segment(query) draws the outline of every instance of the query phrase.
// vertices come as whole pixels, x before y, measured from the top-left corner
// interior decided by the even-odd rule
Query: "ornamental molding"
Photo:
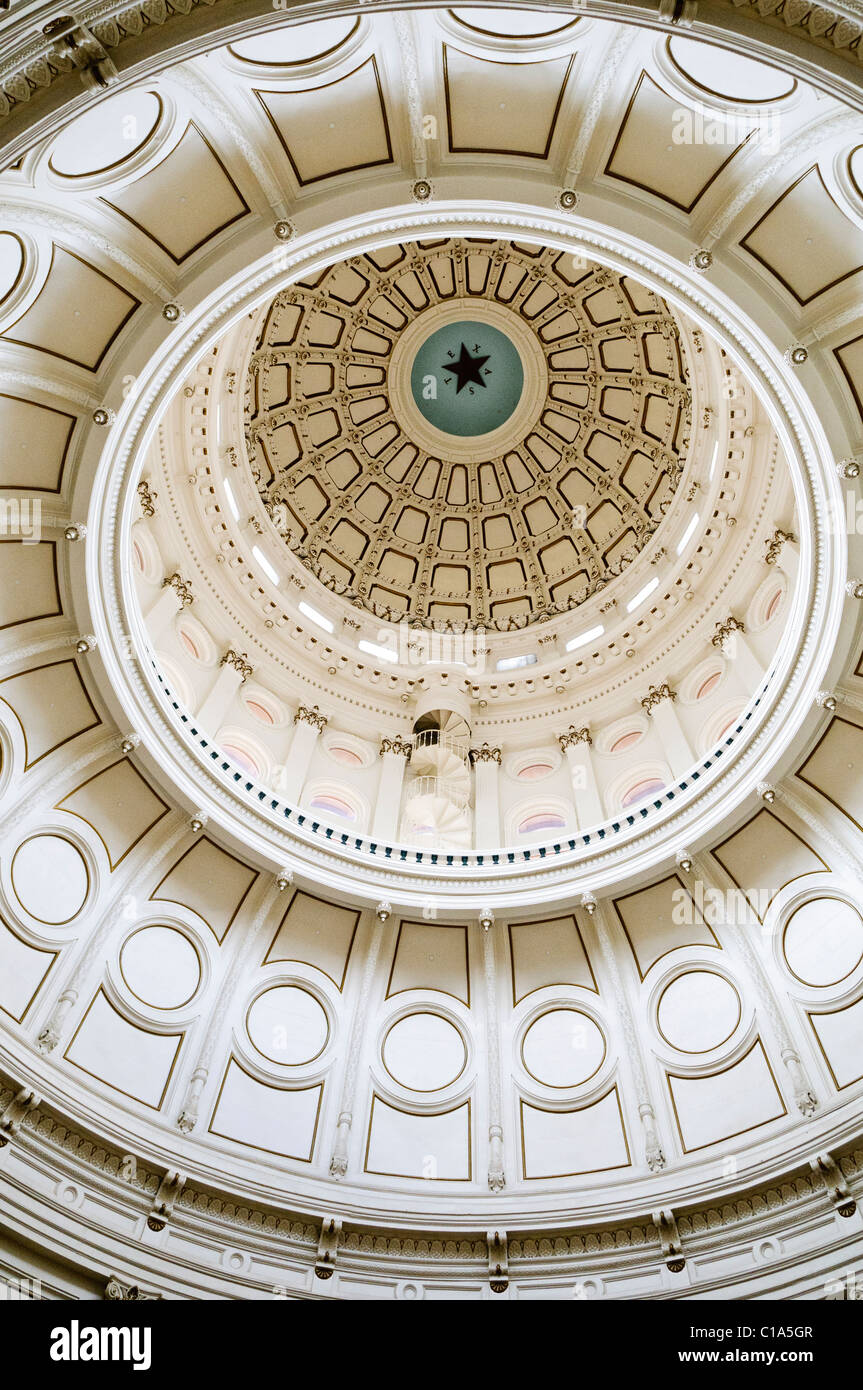
[[[576,745],[579,743],[584,743],[589,747],[593,745],[593,740],[589,727],[585,726],[578,728],[570,724],[569,730],[558,736],[558,740],[561,750],[565,752],[568,748]]]
[[[177,571],[162,579],[162,588],[170,587],[174,590],[180,601],[181,608],[186,608],[194,602],[194,598],[190,581],[183,579]]]
[[[305,723],[315,728],[319,733],[323,733],[328,723],[328,717],[322,714],[316,705],[310,708],[301,704],[294,715],[294,724]]]
[[[711,644],[718,648],[722,648],[734,632],[745,633],[745,626],[743,622],[732,615],[723,622],[717,622],[715,632],[711,639]]]
[[[247,652],[239,653],[233,649],[228,649],[221,659],[220,666],[232,666],[241,676],[241,683],[245,683],[253,674],[254,669],[248,660]]]
[[[476,748],[470,749],[469,754],[470,761],[475,764],[476,762],[501,764],[502,755],[502,751],[500,747],[491,747],[488,742],[484,742],[480,748]]]
[[[143,516],[150,518],[155,517],[155,502],[159,494],[151,489],[149,483],[145,480],[141,480],[138,485],[137,491]]]
[[[797,539],[793,533],[785,531],[777,527],[772,536],[767,542],[767,549],[764,561],[769,565],[773,565],[777,563],[785,543],[796,543]]]
[[[380,755],[391,754],[403,757],[409,761],[413,750],[411,741],[402,737],[399,733],[391,737],[385,737],[381,740]]]
[[[651,685],[646,696],[641,699],[641,705],[647,714],[651,714],[654,708],[666,700],[673,702],[677,700],[677,692],[671,688],[667,681],[659,685]]]

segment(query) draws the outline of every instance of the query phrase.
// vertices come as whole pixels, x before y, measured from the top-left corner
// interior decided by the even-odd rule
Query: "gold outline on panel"
[[[79,729],[43,752],[33,761],[29,761],[28,739],[23,719],[18,714],[14,707],[4,696],[0,695],[0,699],[13,713],[21,726],[24,744],[25,757],[24,772],[28,771],[53,752],[85,733],[101,725],[102,721],[94,705],[80,672],[78,662],[71,657],[29,668],[0,679],[0,686],[10,681],[56,666],[69,665],[73,666],[86,700],[94,716],[94,722]]]
[[[558,119],[575,60],[576,54],[571,55],[561,81],[557,99],[550,121],[544,149],[540,152],[518,149],[489,149],[485,146],[454,146],[453,140],[452,112],[447,53],[449,49],[475,62],[480,62],[499,67],[536,67],[543,64],[560,63],[564,55],[542,58],[526,64],[517,64],[505,59],[492,59],[465,52],[447,43],[442,44],[442,68],[447,126],[447,142],[448,152],[454,154],[468,153],[485,154],[491,156],[511,156],[547,160],[556,132]]]
[[[104,988],[100,985],[79,1022],[63,1054],[64,1059],[79,1070],[92,1077],[103,1085],[150,1109],[159,1111],[164,1103],[186,1033],[185,1028],[177,1033],[164,1033],[155,1029],[148,1029],[131,1020],[114,1005]],[[154,1105],[113,1084],[74,1060],[68,1055],[90,1012],[101,994],[114,1014],[130,1027],[138,1030],[148,1036],[177,1038],[177,1046],[158,1103]]]
[[[300,964],[316,970],[333,984],[342,994],[355,941],[361,915],[361,909],[352,909],[340,904],[328,901],[308,892],[304,889],[295,889],[286,909],[278,923],[273,937],[261,963],[261,967],[271,964]],[[272,958],[270,954],[290,913],[296,898],[301,893],[305,897],[328,908],[337,907],[344,911],[354,911],[354,922],[347,948],[341,982],[338,981],[320,966],[298,957]]]
[[[792,76],[790,88],[779,96],[764,99],[760,98],[733,98],[696,80],[674,56],[670,47],[675,39],[686,40],[683,34],[669,36],[666,40],[665,49],[668,59],[674,68],[694,87],[732,106],[749,105],[762,107],[777,104],[784,101],[794,93],[798,85],[797,79]],[[783,76],[787,76],[780,67],[763,60],[759,55],[758,62]],[[731,51],[720,46],[721,53]]]
[[[801,298],[786,279],[764,257],[747,245],[748,241],[765,221],[794,190],[801,182],[815,172],[822,189],[835,208],[848,220],[847,216],[836,201],[825,183],[817,161],[794,180],[772,204],[744,236],[739,239],[738,245],[772,275],[792,297],[799,306],[804,307],[823,294],[857,274],[863,270],[863,263],[855,267],[815,290],[805,298]]]
[[[769,1058],[760,1035],[755,1038],[748,1050],[726,1066],[715,1071],[695,1076],[679,1074],[666,1069],[665,1074],[672,1107],[683,1153],[690,1153],[724,1143],[743,1134],[749,1133],[782,1119],[789,1114]],[[722,1075],[743,1063],[756,1048],[760,1049],[779,1101],[782,1107],[781,1113],[753,1125],[748,1126],[731,1134],[726,1134],[692,1148],[686,1146],[671,1083],[673,1079],[688,1081],[695,1080],[708,1080]]]
[[[25,481],[19,483],[7,482],[0,485],[0,490],[22,490],[60,496],[62,489],[62,482],[73,432],[80,417],[67,411],[6,392],[0,392],[0,400],[16,401],[39,410],[62,416],[69,421],[69,427],[60,458],[57,474],[57,485],[52,488],[32,488],[29,482]]]
[[[321,91],[347,80],[371,63],[376,84],[387,149],[387,157],[359,164],[350,165],[305,179],[301,178],[286,140],[264,98],[268,96],[294,95],[268,88],[252,89],[272,127],[273,131],[289,162],[293,174],[300,188],[348,173],[393,164],[393,148],[388,115],[376,57],[373,53],[351,71],[334,79],[303,90],[308,91]]]
[[[558,27],[536,33],[526,34],[519,33],[513,34],[483,28],[470,24],[459,16],[456,10],[463,7],[456,7],[447,9],[447,14],[455,23],[468,30],[488,37],[518,42],[543,39],[550,39],[575,27],[580,21],[579,17],[564,20]],[[466,7],[476,12],[470,5]]]
[[[35,542],[36,547],[47,545],[51,547],[52,551],[51,559],[56,602],[57,606],[54,611],[30,615],[22,618],[16,618],[6,623],[0,624],[0,631],[5,631],[12,627],[26,623],[35,622],[54,617],[63,616],[64,612],[59,584],[57,549],[57,542],[45,540],[39,540]],[[16,545],[25,543],[22,539],[15,537],[0,537],[0,545],[14,544]]]
[[[119,758],[113,763],[88,777],[69,792],[52,809],[60,810],[81,820],[93,831],[104,847],[111,872],[113,872],[132,850],[136,848],[156,825],[168,814],[171,808],[158,794],[135,765],[125,758]],[[68,807],[63,804],[91,783],[121,765],[126,765],[131,768],[155,799],[162,805],[163,809],[144,829],[114,863],[106,843],[99,829],[82,814]]]
[[[242,210],[209,232],[180,256],[175,256],[162,241],[141,222],[105,196],[99,199],[132,225],[164,252],[174,264],[179,266],[208,242],[249,214],[251,210],[238,185],[214,147],[194,121],[189,121],[181,137],[161,161],[140,178],[127,185],[128,190],[134,188],[136,183],[145,179],[159,170],[166,161],[174,155],[190,131],[194,130],[221,170],[242,205]]]
[[[310,1086],[276,1086],[262,1080],[242,1065],[233,1050],[229,1056],[215,1102],[209,1120],[207,1132],[232,1143],[290,1161],[312,1163],[314,1159],[325,1083],[323,1080]],[[285,1153],[230,1136],[213,1128],[213,1123],[216,1117],[230,1068],[232,1064],[244,1075],[258,1085],[277,1092],[289,1091],[299,1093],[318,1090],[319,1095],[309,1150],[308,1158]]]
[[[196,942],[178,928],[167,923],[145,922],[128,934],[121,943],[117,956],[118,970],[125,985],[132,997],[147,1008],[166,1013],[176,1011],[187,1006],[192,1000],[200,988],[204,977],[203,964]],[[145,930],[159,929],[172,931],[183,938],[191,947],[197,960],[199,972],[198,979],[189,996],[180,1003],[173,1005],[156,1005],[138,995],[129,982],[123,969],[122,958],[125,948],[132,938]]]
[[[612,904],[622,930],[632,953],[640,981],[643,982],[656,964],[674,951],[688,947],[700,946],[709,949],[723,949],[717,937],[699,909],[687,886],[675,872],[665,878],[612,900]],[[713,940],[706,942],[684,941],[667,949],[654,959],[642,974],[641,964],[626,924],[617,904],[625,902],[630,898],[636,897],[667,882],[675,882],[688,894],[694,910],[700,919],[701,923]]]
[[[793,969],[787,955],[785,944],[786,933],[794,917],[805,907],[814,902],[834,901],[841,903],[855,912],[863,925],[863,915],[855,905],[833,894],[826,893],[808,898],[803,902],[798,904],[789,915],[783,927],[781,941],[781,948],[784,964],[795,980],[808,989],[826,989],[833,988],[847,979],[858,969],[863,959],[863,946],[856,962],[846,973],[835,980],[817,984],[806,980]]]
[[[366,1145],[363,1162],[363,1171],[373,1175],[394,1177],[409,1181],[456,1183],[473,1182],[473,1157],[472,1102],[470,1096],[451,1108],[438,1111],[415,1111],[393,1104],[374,1091],[369,1114]],[[454,1114],[467,1108],[468,1176],[464,1178],[426,1178],[421,1175],[389,1172],[370,1169],[368,1163],[374,1117],[375,1106],[378,1101],[387,1108],[398,1113],[421,1119]]]
[[[842,358],[841,353],[863,341],[863,333],[832,349],[833,354],[845,379],[859,413],[863,418],[863,401],[849,370]],[[861,674],[859,666],[855,674]],[[861,656],[861,666],[863,666],[863,656]]]
[[[825,791],[807,778],[804,774],[804,770],[814,757],[836,724],[843,724],[863,734],[863,726],[843,717],[834,715],[824,732],[801,766],[794,775],[801,781],[826,800],[838,810],[859,830],[863,831],[863,826],[838,802]]]
[[[244,1015],[244,1026],[246,1035],[255,1052],[269,1064],[284,1067],[306,1067],[319,1058],[327,1050],[332,1034],[331,1020],[328,1012],[316,994],[306,985],[293,980],[277,981],[261,990],[250,1002]],[[254,1041],[249,1026],[249,1016],[253,1007],[264,997],[275,989],[295,989],[310,996],[322,1011],[326,1026],[325,1040],[319,1050],[312,1056],[297,1062],[284,1062],[265,1053]]]
[[[46,947],[38,947],[33,945],[18,934],[4,918],[0,918],[0,925],[8,931],[10,935],[30,950],[37,953],[50,956],[51,959],[21,1013],[17,1017],[0,1003],[0,1011],[19,1024],[23,1023],[37,996],[40,992],[52,968],[60,954],[60,950],[52,950]]]
[[[252,67],[263,67],[272,68],[279,67],[296,69],[315,64],[333,55],[354,37],[360,25],[360,18],[357,18],[349,32],[328,49],[322,51],[310,57],[292,62],[288,61],[271,62],[246,58],[239,54],[231,44],[227,44],[227,52],[237,61]],[[349,19],[348,15],[337,15],[332,18]]]
[[[78,174],[66,174],[56,168],[53,163],[53,153],[49,155],[48,167],[55,177],[73,182],[77,180],[95,178],[114,171],[120,167],[143,149],[151,140],[164,116],[165,110],[164,102],[158,92],[150,91],[145,94],[155,97],[158,107],[157,114],[148,132],[138,144],[118,159],[101,168]]]
[[[65,247],[52,243],[51,260],[47,276],[36,298],[9,327],[10,328],[21,322],[29,311],[35,306],[45,289],[53,269],[56,251],[61,251],[110,283],[132,302],[132,307],[118,324],[113,333],[101,350],[95,363],[91,364],[82,360],[35,343],[11,337],[7,329],[0,336],[0,341],[6,341],[76,365],[93,373],[98,372],[105,358],[137,309],[141,307],[141,301],[121,284],[89,261]]]
[[[743,1017],[742,999],[739,991],[734,984],[718,971],[704,966],[698,966],[678,973],[664,985],[655,1006],[656,1026],[657,1031],[666,1044],[676,1052],[689,1056],[702,1056],[717,1049],[727,1043],[737,1030]],[[698,1049],[684,1048],[673,1042],[662,1029],[659,1016],[662,1000],[669,989],[681,980],[692,974],[710,974],[722,980],[733,992],[737,1001],[737,1017],[731,1029],[725,1037],[708,1047]]]
[[[592,1016],[571,1004],[557,1004],[537,1015],[523,1032],[519,1046],[520,1061],[525,1071],[537,1084],[552,1090],[571,1091],[586,1084],[596,1076],[604,1064],[608,1055],[608,1041],[604,1030]],[[603,1050],[599,1063],[589,1075],[578,1081],[563,1084],[544,1081],[529,1069],[524,1054],[524,1044],[534,1026],[553,1013],[571,1012],[589,1020],[597,1030],[602,1040]]]
[[[466,925],[455,924],[447,925],[430,921],[417,921],[413,919],[401,919],[392,958],[384,999],[394,998],[403,993],[424,989],[451,997],[471,1009],[471,988],[468,931]],[[463,932],[465,951],[466,999],[461,996],[437,986],[427,986],[421,985],[407,986],[399,990],[391,992],[391,986],[397,960],[402,931],[405,926],[431,927],[442,930],[454,930]]]
[[[601,1096],[583,1106],[575,1106],[570,1109],[552,1109],[534,1104],[523,1097],[519,1097],[519,1125],[521,1144],[521,1158],[522,1176],[525,1181],[550,1181],[562,1178],[583,1176],[590,1173],[615,1171],[632,1166],[632,1156],[620,1096],[619,1087],[616,1083]],[[616,1164],[608,1167],[582,1170],[566,1173],[546,1174],[536,1177],[529,1177],[526,1167],[526,1147],[524,1125],[524,1107],[545,1114],[572,1114],[581,1111],[587,1112],[607,1099],[612,1093],[615,1095],[627,1159],[625,1163]]]
[[[388,1027],[380,1045],[380,1058],[385,1071],[398,1086],[417,1095],[430,1095],[447,1089],[460,1079],[467,1067],[469,1058],[467,1043],[459,1028],[454,1024],[453,1020],[428,1008],[422,1008],[400,1015]],[[462,1045],[464,1054],[462,1064],[456,1075],[442,1085],[431,1088],[419,1088],[408,1085],[395,1076],[387,1063],[385,1056],[386,1044],[390,1034],[395,1028],[407,1020],[425,1015],[433,1017],[450,1025],[456,1033]]]
[[[615,173],[611,169],[626,126],[629,120],[643,82],[646,79],[664,96],[671,100],[675,100],[646,70],[642,70],[624,114],[607,161],[601,172],[604,176],[640,189],[654,196],[685,213],[690,214],[712,185],[744,147],[752,137],[752,131],[737,145],[702,186],[689,204],[684,204],[666,194],[659,191],[655,186],[642,183],[630,177]]]
[[[513,1008],[538,990],[558,987],[583,988],[600,995],[599,989],[586,946],[577,920],[573,912],[559,917],[538,919],[532,922],[517,922],[508,924],[510,974],[512,982]],[[539,926],[570,920],[575,929],[593,985],[576,984],[572,981],[551,981],[547,984],[536,986],[516,999],[516,976],[513,931],[521,927]]]
[[[259,872],[225,849],[206,835],[200,835],[188,849],[184,851],[163,876],[150,895],[148,901],[173,903],[195,913],[211,931],[218,944],[222,944],[259,876]],[[252,873],[252,878],[242,894],[232,915],[226,925],[220,938],[217,934],[215,928],[199,910],[177,898],[157,897],[160,888],[185,859],[204,843],[209,844],[219,852]]]
[[[13,294],[20,284],[25,273],[27,261],[27,252],[25,244],[21,237],[15,232],[4,227],[1,232],[18,242],[21,253],[21,261],[14,281],[0,299],[0,307]]]
[[[815,1018],[833,1016],[844,1012],[863,1002],[863,996],[858,997],[836,1009],[806,1010],[806,1015],[835,1087],[839,1091],[856,1084],[863,1078],[863,1068],[858,1076],[841,1085],[839,1084],[814,1020]]]
[[[65,835],[52,828],[35,831],[20,842],[13,853],[10,868],[10,881],[15,897],[28,916],[41,924],[52,928],[66,926],[80,914],[89,897],[92,885],[89,865],[79,846]],[[59,839],[68,844],[76,851],[84,865],[86,881],[85,892],[80,905],[68,918],[55,922],[39,918],[26,907],[15,885],[15,861],[22,848],[32,841],[41,838],[52,838]]]
[[[831,868],[805,839],[772,811],[763,806],[743,825],[716,846],[712,847],[709,852],[715,858],[736,888],[742,893],[758,920],[763,921],[761,915],[753,905],[748,893],[737,880],[733,873],[726,866],[718,852],[733,839],[751,826],[760,815],[769,815],[809,850],[824,867],[820,869],[807,869],[802,874],[797,874],[779,886],[767,904],[765,910],[769,908],[781,892],[793,882],[810,874],[831,872]]]

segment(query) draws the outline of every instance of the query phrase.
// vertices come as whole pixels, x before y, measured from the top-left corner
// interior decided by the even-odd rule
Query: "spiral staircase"
[[[429,847],[451,849],[470,847],[472,842],[471,779],[469,764],[470,727],[462,715],[447,709],[432,709],[416,719],[413,731],[411,762],[413,777],[406,789],[402,836],[418,837]]]

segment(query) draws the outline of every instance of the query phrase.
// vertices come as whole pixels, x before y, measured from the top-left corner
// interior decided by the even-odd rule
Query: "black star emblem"
[[[448,373],[455,373],[457,383],[456,394],[460,393],[465,386],[475,384],[485,388],[486,384],[479,371],[489,359],[488,355],[471,357],[466,345],[462,342],[459,357],[456,361],[443,364],[443,370]]]

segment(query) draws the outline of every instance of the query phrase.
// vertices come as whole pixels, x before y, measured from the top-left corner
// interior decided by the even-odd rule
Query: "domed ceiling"
[[[665,301],[635,280],[558,249],[488,240],[439,239],[392,246],[341,262],[279,293],[264,315],[247,382],[246,438],[256,482],[271,517],[296,555],[318,580],[383,619],[409,618],[426,624],[489,626],[504,631],[575,607],[624,570],[653,535],[681,477],[690,426],[690,392],[679,328]]]

